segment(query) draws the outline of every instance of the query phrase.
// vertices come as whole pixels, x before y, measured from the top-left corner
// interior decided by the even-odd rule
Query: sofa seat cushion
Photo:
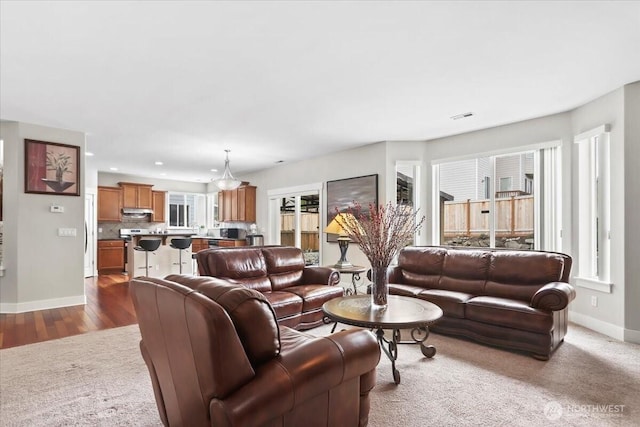
[[[338,297],[342,297],[344,293],[344,289],[339,286],[315,285],[300,285],[298,286],[290,287],[283,290],[283,292],[289,292],[296,295],[302,299],[303,303],[301,311],[304,313],[320,309],[325,302]]]
[[[544,334],[548,334],[553,329],[553,318],[552,313],[530,307],[526,302],[510,299],[485,296],[479,296],[471,299],[466,303],[465,315],[467,319],[479,322]]]
[[[423,291],[426,289],[421,286],[410,285],[406,284],[401,284],[389,283],[389,292],[394,295],[399,295],[403,296],[416,297]]]
[[[460,318],[465,318],[465,306],[467,302],[475,296],[473,295],[461,292],[437,289],[424,289],[417,295],[420,299],[424,299],[437,305],[443,310],[445,316]]]
[[[297,315],[299,316],[302,310],[303,302],[302,298],[290,292],[274,291],[276,292],[264,292],[264,295],[271,305],[275,312],[277,319],[280,319]]]

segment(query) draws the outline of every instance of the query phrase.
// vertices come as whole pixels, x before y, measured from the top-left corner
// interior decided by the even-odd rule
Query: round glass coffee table
[[[322,308],[325,315],[325,323],[335,322],[332,333],[338,323],[374,329],[381,348],[391,361],[393,378],[396,384],[400,384],[400,374],[395,365],[398,353],[398,345],[401,341],[400,329],[411,329],[411,337],[415,343],[419,343],[424,357],[431,358],[437,353],[434,346],[424,344],[429,335],[429,326],[439,320],[443,314],[442,310],[435,304],[416,298],[393,295],[389,295],[387,307],[382,309],[371,308],[371,295],[353,295],[333,299],[325,303]],[[385,337],[384,330],[391,330],[391,340]]]

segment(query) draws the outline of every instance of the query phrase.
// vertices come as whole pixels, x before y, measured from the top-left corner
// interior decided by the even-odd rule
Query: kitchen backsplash
[[[155,229],[160,228],[162,231],[166,229],[166,225],[164,222],[160,223],[156,223],[147,221],[124,221],[120,222],[102,222],[98,223],[98,239],[116,239],[120,238],[119,229],[133,229],[137,228],[146,229]]]

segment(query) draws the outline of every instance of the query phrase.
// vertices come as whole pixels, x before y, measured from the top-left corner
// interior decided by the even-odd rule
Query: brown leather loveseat
[[[553,252],[431,247],[407,247],[402,250],[398,259],[398,265],[391,268],[389,272],[390,293],[420,298],[436,304],[442,308],[444,315],[441,320],[430,328],[435,332],[463,336],[483,343],[531,353],[536,358],[546,361],[563,340],[567,330],[569,302],[575,298],[575,290],[568,282],[572,261],[568,255]]]
[[[279,323],[300,330],[308,329],[321,325],[323,317],[322,306],[328,300],[343,296],[344,290],[339,286],[340,276],[336,269],[323,267],[306,267],[301,249],[295,247],[279,246],[231,248],[221,249],[209,249],[198,252],[196,256],[200,276],[211,276],[222,279],[231,284],[237,284],[262,292],[274,309]]]
[[[165,426],[330,426],[364,426],[368,423],[369,391],[375,386],[375,369],[380,357],[380,349],[374,336],[367,330],[351,330],[339,332],[326,337],[316,337],[278,324],[272,308],[261,293],[209,277],[171,275],[164,279],[138,277],[131,280],[132,294],[142,338],[140,348],[150,374],[161,420]]]

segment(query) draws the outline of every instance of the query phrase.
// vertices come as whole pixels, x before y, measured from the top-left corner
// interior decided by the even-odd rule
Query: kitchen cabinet
[[[246,185],[233,190],[220,191],[218,194],[218,204],[219,214],[218,219],[222,222],[229,221],[252,222],[256,222],[256,187]]]
[[[193,238],[192,241],[192,253],[196,253],[200,251],[201,250],[208,249],[209,247],[208,243],[208,239],[202,238]]]
[[[152,205],[153,213],[151,217],[151,222],[158,222],[162,223],[166,222],[165,208],[166,204],[166,192],[162,191],[152,191]]]
[[[246,246],[246,241],[244,240],[219,240],[218,242],[218,246],[221,247],[231,247]]]
[[[124,247],[124,241],[119,239],[115,239],[113,240],[98,240],[98,247],[97,255],[98,271],[99,274],[112,273],[118,273],[123,271],[125,266],[124,255],[125,248]]]
[[[98,186],[98,198],[97,205],[98,203],[97,220],[99,222],[121,222],[122,197],[122,188]]]
[[[152,209],[153,198],[152,195],[152,185],[121,182],[118,184],[122,187],[123,194],[122,198],[123,202],[122,208],[143,208]]]

